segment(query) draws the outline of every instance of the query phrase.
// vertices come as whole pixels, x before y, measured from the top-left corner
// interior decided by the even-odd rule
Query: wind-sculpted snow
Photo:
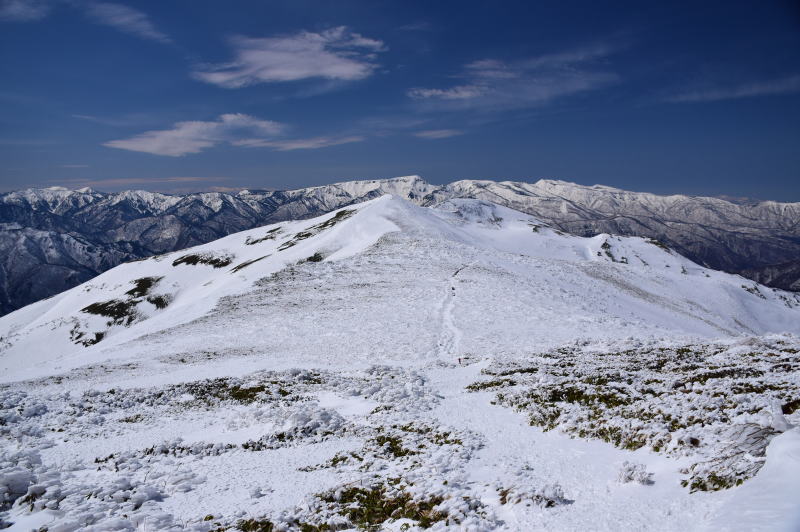
[[[717,523],[732,501],[746,508],[741,495],[754,482],[792,493],[800,488],[790,466],[783,471],[774,461],[790,464],[800,412],[799,351],[800,297],[702,267],[651,240],[602,234],[590,239],[568,235],[537,218],[484,201],[455,199],[431,209],[383,196],[310,220],[285,222],[237,233],[202,246],[122,265],[77,288],[0,317],[0,519],[20,530],[342,530],[697,530]],[[771,526],[789,523],[791,511],[776,489],[759,500],[758,513]]]
[[[306,463],[293,474],[320,490],[307,508],[295,507],[272,518],[288,527],[305,523],[347,523],[352,509],[343,505],[343,492],[354,486],[373,486],[388,469],[399,477],[407,472],[400,487],[396,481],[368,489],[403,491],[404,501],[437,499],[438,515],[455,523],[477,521],[462,499],[445,501],[442,486],[433,486],[419,466],[427,462],[457,473],[460,464],[478,444],[473,436],[437,431],[418,420],[436,404],[436,397],[427,390],[425,381],[412,372],[377,366],[351,374],[297,370],[255,373],[246,378],[188,382],[164,388],[114,389],[81,393],[31,394],[11,387],[2,392],[2,437],[25,447],[27,451],[5,452],[0,458],[5,470],[0,477],[4,510],[13,509],[26,523],[43,522],[51,529],[135,529],[147,523],[158,528],[208,530],[234,521],[239,512],[205,520],[198,505],[183,509],[190,515],[179,518],[163,511],[173,502],[178,510],[217,479],[208,477],[220,467],[229,472],[255,460],[271,462],[290,455],[294,464]],[[226,500],[222,506],[244,509],[266,501],[277,478],[247,477],[239,480],[250,485],[243,500]],[[63,446],[71,447],[69,464],[62,463],[57,472],[42,460],[58,460]],[[194,442],[168,435],[194,426]],[[168,438],[149,446],[133,447],[137,441],[158,435]],[[357,478],[357,482],[336,483],[332,477]],[[363,523],[379,524],[374,517],[359,517]],[[128,448],[105,454],[113,445],[123,445]],[[354,422],[353,414],[372,420]],[[325,405],[333,402],[343,413]],[[221,437],[229,442],[213,441]]]

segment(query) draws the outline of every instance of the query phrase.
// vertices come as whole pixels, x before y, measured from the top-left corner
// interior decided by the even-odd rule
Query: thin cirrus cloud
[[[477,98],[487,92],[487,88],[479,85],[462,85],[444,89],[436,89],[416,88],[408,90],[408,95],[415,99],[427,99],[432,98],[446,100],[468,100]]]
[[[387,49],[382,41],[365,37],[350,31],[345,25],[316,33],[307,31],[279,37],[261,38],[234,37],[230,40],[234,51],[234,59],[227,63],[207,66],[196,70],[193,75],[196,79],[225,88],[238,88],[261,83],[288,82],[317,78],[332,81],[354,81],[369,77],[377,67],[377,54]]]
[[[323,136],[307,138],[269,141],[265,139],[243,139],[238,141],[234,141],[232,144],[245,147],[263,147],[272,148],[278,151],[291,151],[301,149],[316,149],[358,142],[366,140],[365,136],[355,135],[349,136]]]
[[[104,143],[107,147],[166,156],[176,157],[199,152],[222,143],[231,143],[243,137],[273,137],[281,133],[285,126],[277,122],[259,119],[245,114],[222,114],[214,121],[187,121],[175,123],[171,129],[148,131],[127,139],[115,140]]]
[[[122,4],[99,2],[86,4],[85,10],[88,17],[98,24],[109,26],[123,32],[144,39],[162,43],[170,43],[172,39],[157,29],[146,14],[138,10]]]
[[[685,103],[708,102],[763,96],[791,94],[800,92],[800,74],[789,77],[766,81],[756,82],[723,88],[709,88],[701,90],[686,91],[675,94],[666,98],[667,101],[675,103]]]
[[[433,29],[433,25],[429,22],[424,20],[419,21],[403,25],[397,28],[398,30],[405,31],[430,31]]]
[[[465,134],[463,131],[455,129],[439,129],[437,130],[425,130],[414,133],[414,136],[425,139],[442,139],[457,136]]]
[[[54,7],[58,4],[82,10],[91,21],[97,24],[108,26],[123,32],[143,39],[166,44],[172,42],[168,36],[157,29],[146,13],[126,5],[112,2],[59,2],[55,0],[0,0],[0,20],[15,22],[29,22],[43,19],[48,16]]]
[[[160,118],[156,113],[144,112],[138,112],[136,113],[127,113],[115,116],[101,116],[81,114],[72,114],[70,117],[84,121],[111,127],[126,127],[147,126]]]
[[[0,0],[0,20],[24,22],[42,19],[48,15],[50,10],[51,5],[49,1],[35,0]]]
[[[406,94],[425,108],[433,110],[461,110],[466,109],[489,110],[504,110],[530,107],[547,104],[556,99],[571,95],[601,89],[619,81],[619,76],[607,69],[604,60],[616,50],[603,44],[584,48],[508,62],[495,59],[483,59],[466,64],[460,73],[455,76],[460,82],[450,87],[438,88],[411,88]]]
[[[313,137],[309,138],[285,139],[279,137],[286,129],[286,125],[273,121],[263,120],[244,114],[223,114],[215,121],[186,121],[175,123],[171,129],[148,131],[130,138],[105,142],[104,146],[108,147],[157,155],[176,157],[197,153],[217,145],[224,144],[249,148],[270,148],[277,151],[290,151],[302,149],[316,149],[363,141],[366,137],[353,135]]]

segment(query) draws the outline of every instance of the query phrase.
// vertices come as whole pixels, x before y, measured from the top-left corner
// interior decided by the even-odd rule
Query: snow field
[[[437,209],[421,209],[391,197],[355,206],[355,212],[257,229],[173,255],[124,265],[80,287],[0,319],[0,366],[5,368],[0,389],[0,517],[14,529],[97,530],[351,529],[357,527],[475,530],[695,530],[723,522],[732,504],[748,508],[747,494],[760,485],[769,493],[758,499],[759,520],[777,527],[791,522],[792,504],[778,494],[795,488],[797,392],[800,299],[703,268],[650,242],[602,235],[588,239],[561,234],[529,216],[483,202],[454,200]],[[114,300],[137,307],[132,320],[83,312],[87,306]],[[98,331],[104,338],[87,346],[79,341]],[[86,335],[77,342],[70,334],[77,322]],[[170,296],[164,309],[146,299]]]

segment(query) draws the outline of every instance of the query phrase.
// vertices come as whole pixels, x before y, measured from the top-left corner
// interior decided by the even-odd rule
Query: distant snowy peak
[[[84,207],[102,198],[104,195],[91,190],[82,189],[72,190],[62,187],[50,187],[41,189],[31,188],[0,195],[0,203],[27,207],[34,211],[43,210],[57,214],[61,214],[69,210]]]
[[[286,191],[287,195],[294,197],[313,196],[320,198],[331,196],[340,198],[345,197],[353,199],[376,197],[380,195],[389,194],[412,200],[420,200],[438,188],[426,182],[419,176],[413,175],[387,179],[352,181]]]
[[[128,190],[116,194],[112,194],[107,196],[108,205],[113,206],[122,203],[126,203],[136,208],[141,212],[154,213],[160,213],[181,201],[181,197],[140,190]]]

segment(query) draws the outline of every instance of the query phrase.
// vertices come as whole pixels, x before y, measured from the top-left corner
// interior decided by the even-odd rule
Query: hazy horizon
[[[300,189],[352,181],[373,181],[397,179],[412,176],[416,176],[433,185],[445,185],[459,180],[446,181],[439,183],[433,182],[418,174],[410,174],[406,176],[383,177],[330,181],[312,185],[287,188],[253,186],[249,187],[237,187],[211,186],[207,187],[180,186],[181,180],[164,180],[165,186],[152,186],[160,181],[150,180],[146,181],[147,187],[137,186],[122,186],[126,183],[114,186],[100,180],[95,187],[91,182],[82,186],[76,185],[60,185],[56,184],[8,189],[0,189],[0,194],[24,190],[31,188],[40,189],[63,189],[75,191],[82,189],[90,189],[95,192],[110,194],[133,190],[137,190],[172,195],[180,195],[211,192],[235,194],[245,190],[263,192]],[[737,204],[773,201],[784,203],[797,203],[793,201],[730,195],[724,193],[714,194],[689,194],[678,191],[670,192],[629,189],[618,189],[628,192],[665,196],[672,195],[684,195],[692,197],[706,197],[725,200]],[[582,184],[555,178],[541,178],[526,180],[494,179],[475,179],[479,181],[489,181],[500,182],[505,181],[516,182],[535,183],[541,180],[560,181],[586,187],[600,186],[614,188],[602,183]]]

